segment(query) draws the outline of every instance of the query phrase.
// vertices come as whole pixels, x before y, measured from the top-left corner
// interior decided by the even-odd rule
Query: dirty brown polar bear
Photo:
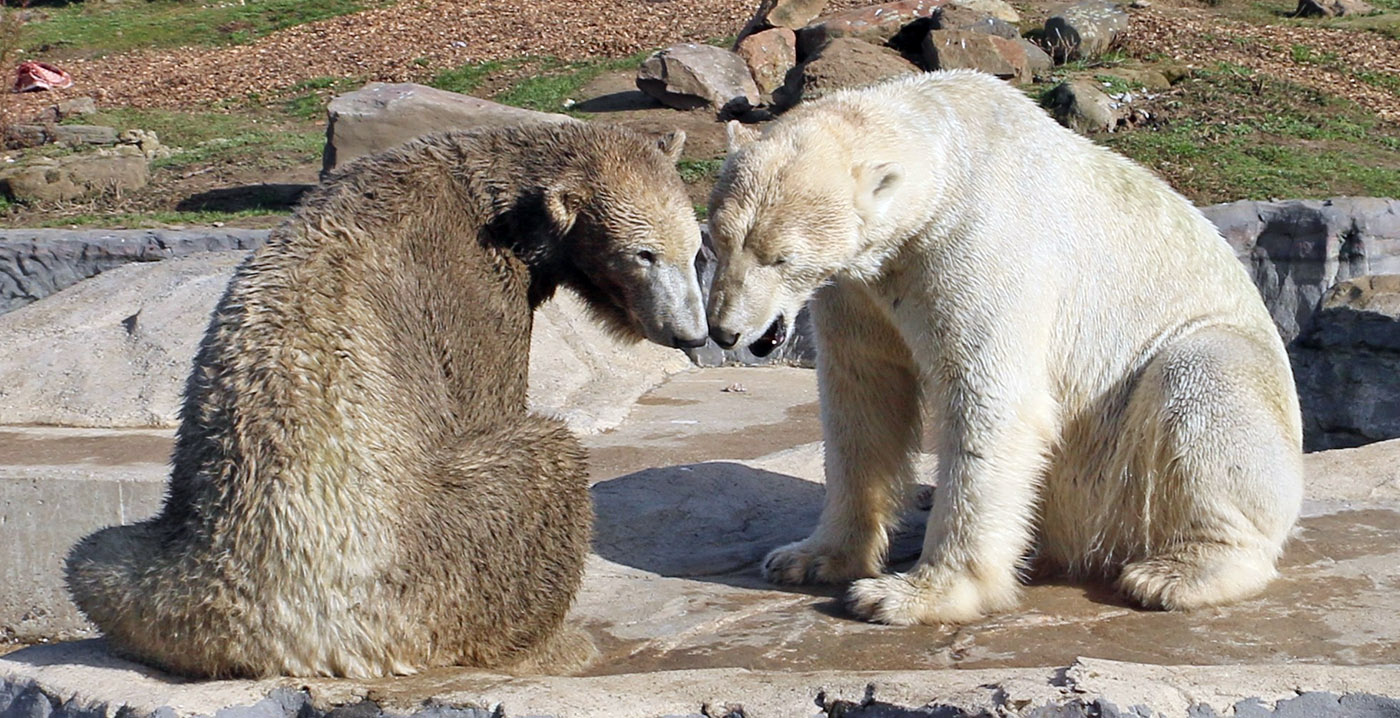
[[[578,664],[592,649],[585,636],[562,623],[581,580],[592,520],[583,449],[561,422],[527,412],[526,386],[532,310],[562,285],[575,289],[616,333],[678,346],[698,345],[705,335],[702,299],[693,266],[701,237],[674,163],[685,137],[679,132],[655,143],[625,130],[570,124],[431,136],[353,164],[324,183],[238,270],[213,317],[188,381],[168,494],[162,513],[147,522],[101,530],[77,544],[67,562],[67,582],[76,604],[101,628],[114,652],[181,674],[201,677],[288,675],[378,676],[449,664],[518,671],[561,670]]]

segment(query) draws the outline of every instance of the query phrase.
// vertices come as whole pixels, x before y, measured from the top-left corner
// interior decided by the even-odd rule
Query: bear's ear
[[[687,138],[686,133],[682,130],[678,130],[668,133],[657,140],[657,148],[674,163],[680,160],[682,151]]]
[[[903,170],[901,164],[894,162],[868,163],[857,164],[853,169],[856,188],[855,201],[857,208],[877,214],[883,212],[903,179]]]
[[[756,129],[743,125],[737,120],[730,120],[726,126],[728,151],[733,152],[758,139],[760,134]]]
[[[570,184],[561,183],[547,187],[544,192],[544,206],[549,219],[555,230],[561,236],[567,234],[572,228],[585,201],[585,196],[578,188]]]

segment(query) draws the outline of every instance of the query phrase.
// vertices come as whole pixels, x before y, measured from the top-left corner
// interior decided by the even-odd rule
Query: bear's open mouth
[[[762,336],[749,345],[749,351],[756,357],[765,357],[787,339],[785,318],[780,314],[768,328]]]

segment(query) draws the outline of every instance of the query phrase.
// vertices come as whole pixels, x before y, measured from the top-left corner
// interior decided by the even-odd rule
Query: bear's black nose
[[[730,349],[734,347],[738,340],[739,334],[734,332],[730,332],[718,327],[711,327],[709,333],[711,338],[723,349]]]
[[[707,337],[703,336],[696,338],[684,338],[679,335],[673,335],[671,341],[673,347],[678,348],[697,348],[705,345],[707,341]]]

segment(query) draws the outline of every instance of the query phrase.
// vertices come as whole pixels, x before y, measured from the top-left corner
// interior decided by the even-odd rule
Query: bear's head
[[[676,131],[657,140],[620,128],[584,126],[589,142],[569,143],[563,165],[553,172],[542,192],[543,209],[553,234],[560,238],[556,263],[560,282],[580,293],[596,317],[619,337],[645,339],[670,347],[696,347],[706,343],[705,305],[694,266],[702,241],[695,214],[675,165],[685,140],[684,132]]]
[[[711,337],[723,348],[747,345],[753,354],[764,357],[785,340],[788,328],[810,295],[840,271],[860,271],[861,265],[878,263],[876,247],[882,243],[883,223],[904,173],[896,162],[866,163],[852,158],[849,148],[833,138],[836,132],[810,131],[792,132],[780,122],[759,138],[755,132],[732,121],[729,126],[730,150],[710,200],[709,223],[718,261],[709,299],[708,316]]]

